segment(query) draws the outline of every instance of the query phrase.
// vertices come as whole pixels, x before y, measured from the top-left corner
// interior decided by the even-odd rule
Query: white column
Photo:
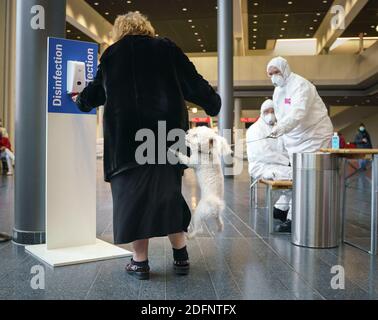
[[[233,49],[234,45],[233,28],[233,1],[227,0],[218,0],[218,90],[222,100],[222,108],[219,117],[219,133],[224,136],[227,130],[232,130],[233,124],[233,110],[234,106],[233,89],[233,78],[234,80],[233,71],[234,71],[233,64]],[[228,142],[232,145],[232,137]],[[225,171],[225,175],[228,176],[228,175]]]

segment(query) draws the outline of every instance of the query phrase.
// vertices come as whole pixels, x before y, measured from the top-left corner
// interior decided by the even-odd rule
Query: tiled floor
[[[225,230],[221,235],[216,232],[211,221],[205,224],[205,233],[188,244],[192,267],[190,275],[186,277],[175,277],[172,272],[172,252],[167,238],[152,239],[150,249],[150,257],[152,276],[150,281],[141,282],[127,276],[124,271],[124,266],[130,259],[124,259],[53,269],[45,265],[46,281],[46,290],[32,290],[30,284],[32,266],[42,264],[26,253],[23,248],[9,243],[0,245],[0,299],[197,299],[378,299],[378,271],[375,259],[367,254],[350,246],[327,250],[316,250],[297,247],[292,245],[288,236],[269,236],[265,209],[254,211],[249,208],[249,178],[245,173],[233,179],[226,179],[226,196],[227,208],[224,214]],[[348,211],[347,236],[355,242],[366,243],[369,235],[369,182],[363,175],[354,179],[348,191]],[[107,241],[112,241],[112,206],[109,186],[102,181],[101,163],[99,161],[98,184],[98,213],[97,226],[98,236]],[[13,201],[14,178],[0,177],[0,230],[11,232],[14,206]],[[184,183],[184,194],[191,208],[196,205],[199,194],[193,174],[188,170]],[[338,264],[345,268],[345,290],[332,290],[331,285],[331,267]]]

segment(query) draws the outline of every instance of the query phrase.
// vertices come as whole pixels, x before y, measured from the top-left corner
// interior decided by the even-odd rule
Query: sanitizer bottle
[[[338,150],[339,148],[340,150],[340,139],[337,132],[335,132],[333,137],[332,138],[332,149]]]

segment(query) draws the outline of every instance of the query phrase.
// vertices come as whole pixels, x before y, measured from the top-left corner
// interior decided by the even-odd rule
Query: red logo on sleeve
[[[285,98],[285,104],[291,105],[291,98]]]

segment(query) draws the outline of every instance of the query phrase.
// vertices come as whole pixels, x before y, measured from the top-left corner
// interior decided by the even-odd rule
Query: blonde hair
[[[139,12],[130,12],[126,14],[118,16],[115,21],[112,33],[112,37],[115,42],[127,35],[142,35],[155,36],[155,30],[150,22],[147,17]]]

